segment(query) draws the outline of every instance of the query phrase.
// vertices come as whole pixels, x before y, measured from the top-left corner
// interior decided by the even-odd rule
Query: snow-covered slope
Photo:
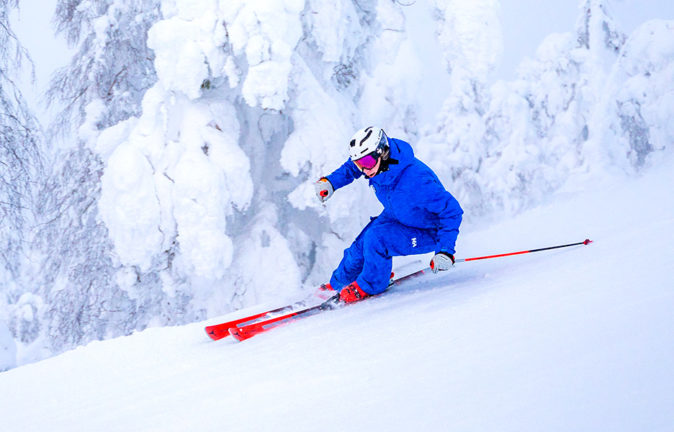
[[[204,323],[171,328],[155,328],[130,336],[92,344],[41,362],[24,366],[0,374],[0,420],[4,431],[260,431],[358,430],[557,431],[671,431],[674,424],[674,313],[674,269],[673,256],[674,212],[672,164],[636,180],[594,181],[591,190],[557,197],[549,204],[480,232],[465,228],[458,246],[461,257],[538,247],[592,238],[593,245],[494,260],[458,264],[453,271],[409,284],[389,295],[303,320],[241,343],[230,340],[211,342],[203,332]]]

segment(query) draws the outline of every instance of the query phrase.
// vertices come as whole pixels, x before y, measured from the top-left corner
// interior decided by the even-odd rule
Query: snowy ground
[[[593,190],[569,194],[512,220],[503,221],[483,231],[464,230],[458,246],[462,257],[593,239],[593,245],[500,259],[459,264],[451,273],[414,282],[385,297],[299,321],[239,344],[232,340],[210,341],[203,331],[204,322],[177,328],[155,328],[127,337],[91,344],[56,357],[0,374],[0,417],[3,431],[260,431],[366,430],[507,431],[671,431],[674,426],[674,290],[674,203],[672,189],[674,170],[664,168],[631,182],[596,182]]]

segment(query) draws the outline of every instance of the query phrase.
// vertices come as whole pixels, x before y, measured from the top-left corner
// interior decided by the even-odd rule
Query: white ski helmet
[[[373,154],[376,158],[380,157],[389,146],[387,137],[383,129],[371,126],[359,130],[354,134],[350,141],[349,151],[351,160],[355,161],[369,155]]]

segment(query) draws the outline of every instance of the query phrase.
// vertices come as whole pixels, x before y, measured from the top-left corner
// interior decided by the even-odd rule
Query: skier
[[[317,196],[323,203],[337,190],[365,174],[384,208],[380,215],[371,219],[344,254],[343,258],[328,283],[321,286],[319,292],[338,291],[341,302],[351,303],[382,292],[388,288],[392,266],[392,257],[435,252],[430,264],[433,272],[448,270],[454,265],[455,244],[458,234],[463,212],[458,202],[444,187],[431,169],[415,157],[411,145],[404,141],[388,137],[381,128],[367,127],[356,132],[349,143],[350,159],[331,174],[315,182]]]

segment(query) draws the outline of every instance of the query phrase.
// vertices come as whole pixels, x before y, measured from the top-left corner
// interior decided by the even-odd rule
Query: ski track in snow
[[[200,323],[174,328],[154,328],[126,337],[95,343],[34,364],[26,365],[0,374],[0,417],[3,431],[260,431],[430,430],[493,431],[667,431],[674,425],[674,340],[672,239],[674,231],[673,172],[669,163],[640,179],[593,185],[593,190],[565,198],[477,232],[464,227],[458,246],[460,258],[593,239],[592,245],[506,258],[457,264],[451,272],[414,281],[383,297],[301,320],[241,343],[228,339],[213,343],[204,335],[203,326],[257,311],[263,305]]]

